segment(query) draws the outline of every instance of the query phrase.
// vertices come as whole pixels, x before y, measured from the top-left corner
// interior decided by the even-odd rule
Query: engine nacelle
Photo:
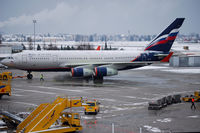
[[[118,73],[119,72],[115,69],[107,67],[95,67],[95,76],[100,77],[104,76],[108,76],[117,75]]]
[[[86,68],[72,68],[71,71],[72,77],[88,77],[93,75],[93,70]]]

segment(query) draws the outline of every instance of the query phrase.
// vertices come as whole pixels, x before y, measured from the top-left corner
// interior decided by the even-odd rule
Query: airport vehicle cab
[[[99,107],[100,103],[99,102],[95,100],[96,101],[87,101],[85,107],[85,114],[93,113],[96,114],[100,111],[100,105]]]
[[[68,126],[72,125],[74,127],[81,127],[81,129],[78,130],[82,130],[82,129],[80,122],[80,117],[79,113],[75,113],[63,112],[65,113],[61,113],[61,118],[62,126]]]
[[[12,79],[12,72],[2,72],[4,73],[0,73],[0,80],[7,80]]]
[[[5,95],[11,96],[11,85],[10,80],[0,80],[0,100],[4,94]]]
[[[0,100],[4,94],[5,95],[11,96],[11,86],[10,79],[12,79],[12,73],[10,72],[2,72],[4,73],[0,73]]]

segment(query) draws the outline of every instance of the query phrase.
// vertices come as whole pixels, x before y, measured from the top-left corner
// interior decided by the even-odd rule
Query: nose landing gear
[[[30,71],[28,71],[27,78],[28,79],[32,79],[33,77],[33,76]]]

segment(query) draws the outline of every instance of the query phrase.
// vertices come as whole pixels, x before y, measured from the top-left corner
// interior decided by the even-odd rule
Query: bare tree
[[[22,42],[21,46],[22,44],[23,50],[26,50],[26,48],[24,44]]]
[[[2,44],[2,35],[0,33],[0,44]]]
[[[27,49],[32,50],[33,50],[33,45],[31,37],[28,37],[27,40],[28,40],[28,44],[29,48]]]
[[[37,50],[41,50],[41,48],[39,44],[37,46]]]

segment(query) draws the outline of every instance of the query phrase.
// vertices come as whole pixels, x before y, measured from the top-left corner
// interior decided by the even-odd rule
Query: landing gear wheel
[[[33,75],[29,73],[27,76],[27,79],[32,79],[33,77]]]
[[[103,76],[99,77],[95,76],[93,78],[93,82],[98,84],[102,84],[103,82]]]

